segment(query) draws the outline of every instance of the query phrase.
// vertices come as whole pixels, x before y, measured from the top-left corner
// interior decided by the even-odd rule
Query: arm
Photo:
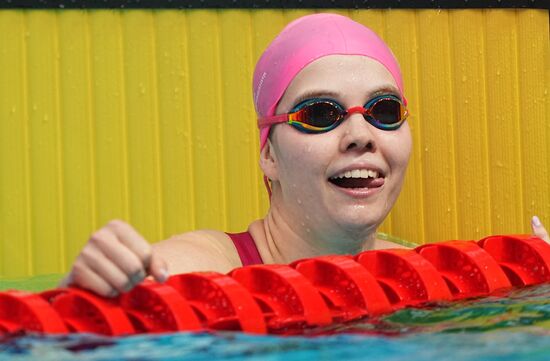
[[[152,246],[130,225],[120,220],[114,220],[93,234],[77,257],[69,273],[60,283],[62,287],[72,285],[84,288],[106,297],[115,297],[122,293],[130,290],[147,276],[151,276],[159,282],[164,282],[168,277],[168,269],[175,273],[210,270],[225,272],[241,265],[237,252],[228,236],[221,232],[211,231],[196,231],[173,237]]]

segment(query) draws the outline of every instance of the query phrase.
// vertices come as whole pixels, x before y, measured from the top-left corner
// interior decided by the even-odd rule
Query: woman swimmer
[[[369,29],[343,16],[331,14],[316,14],[303,17],[289,24],[270,44],[256,65],[254,76],[254,101],[259,120],[261,144],[260,167],[272,186],[271,205],[265,218],[251,223],[247,233],[235,237],[219,231],[205,230],[191,232],[176,236],[151,246],[133,227],[122,221],[112,221],[92,235],[77,258],[62,285],[76,285],[110,297],[129,290],[149,275],[162,283],[168,278],[168,268],[173,274],[210,269],[223,273],[247,263],[288,263],[297,259],[327,254],[351,254],[370,249],[393,248],[399,246],[376,238],[376,231],[395,203],[401,188],[411,151],[411,135],[406,116],[406,102],[399,66],[391,51],[384,42]],[[535,216],[532,223],[534,234],[548,241],[548,234]]]

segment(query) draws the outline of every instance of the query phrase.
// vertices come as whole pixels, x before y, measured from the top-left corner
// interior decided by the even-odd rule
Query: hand
[[[59,286],[75,285],[92,291],[102,296],[109,297],[115,297],[122,293],[130,290],[148,275],[152,275],[157,281],[164,282],[168,277],[166,263],[159,257],[155,255],[150,244],[130,225],[120,220],[113,220],[92,235],[74,262],[70,272]]]
[[[550,243],[550,238],[548,233],[545,228],[542,224],[540,220],[537,216],[533,216],[532,220],[531,221],[531,226],[533,234],[533,235],[542,239],[548,243]]]

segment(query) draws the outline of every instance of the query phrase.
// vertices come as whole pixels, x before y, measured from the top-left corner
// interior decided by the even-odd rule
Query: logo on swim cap
[[[262,87],[264,80],[266,77],[267,76],[267,72],[264,71],[260,79],[256,90],[254,94],[254,104],[257,112],[259,112],[258,103],[257,103]]]

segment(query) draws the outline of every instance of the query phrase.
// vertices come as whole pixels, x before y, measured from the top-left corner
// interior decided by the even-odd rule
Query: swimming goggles
[[[259,129],[279,123],[287,123],[300,131],[307,133],[321,133],[329,131],[337,127],[349,115],[356,113],[361,113],[367,122],[377,128],[383,130],[394,130],[399,128],[408,116],[408,112],[405,106],[399,98],[393,95],[380,95],[370,100],[363,106],[357,106],[346,109],[337,102],[331,99],[317,98],[305,100],[292,109],[290,113],[261,117],[258,120]]]

